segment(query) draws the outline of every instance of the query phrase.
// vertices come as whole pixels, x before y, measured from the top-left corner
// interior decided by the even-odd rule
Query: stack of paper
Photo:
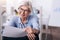
[[[14,27],[6,26],[3,31],[3,32],[2,36],[11,37],[21,37],[26,36],[27,33],[23,31],[25,30]]]

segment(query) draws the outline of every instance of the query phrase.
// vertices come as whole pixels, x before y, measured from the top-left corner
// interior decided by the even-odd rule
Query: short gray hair
[[[23,5],[25,5],[29,7],[30,11],[32,10],[32,3],[29,1],[22,1],[22,3],[21,1],[18,7],[18,8]]]

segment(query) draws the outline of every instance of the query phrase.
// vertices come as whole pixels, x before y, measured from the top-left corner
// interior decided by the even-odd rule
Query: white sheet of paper
[[[22,30],[18,28],[14,27],[6,26],[4,30],[3,29],[3,33],[2,36],[11,37],[22,37],[27,35],[26,31],[25,33],[24,30]]]

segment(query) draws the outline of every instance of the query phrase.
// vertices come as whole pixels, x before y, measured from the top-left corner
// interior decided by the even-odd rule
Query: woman
[[[8,21],[7,25],[3,25],[6,26],[10,26],[22,29],[23,30],[25,30],[23,31],[27,33],[28,34],[22,37],[9,37],[3,36],[3,40],[39,40],[39,39],[38,35],[40,31],[39,32],[39,27],[38,18],[34,16],[30,15],[31,11],[31,5],[29,5],[29,2],[23,2],[23,4],[18,7],[18,15],[20,16],[14,16],[14,17],[9,20],[11,21]],[[20,29],[20,31],[21,31],[21,30]]]

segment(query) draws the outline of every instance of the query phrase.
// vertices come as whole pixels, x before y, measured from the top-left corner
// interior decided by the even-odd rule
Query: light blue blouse
[[[27,21],[24,25],[21,21],[21,18],[19,16],[15,16],[9,20],[7,24],[8,26],[12,26],[18,28],[22,28],[31,27],[31,28],[39,30],[39,19],[36,17],[32,15],[30,15],[29,17],[28,15]]]

